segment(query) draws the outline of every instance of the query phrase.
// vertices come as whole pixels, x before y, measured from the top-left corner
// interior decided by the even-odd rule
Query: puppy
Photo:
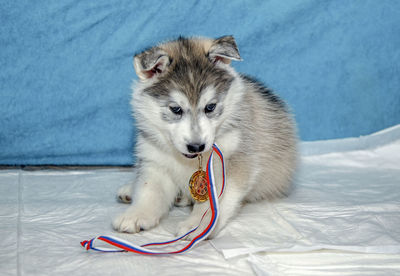
[[[166,216],[178,194],[180,203],[193,203],[189,192],[188,181],[199,166],[197,157],[200,153],[206,161],[211,153],[213,142],[219,146],[225,158],[226,174],[226,189],[220,200],[220,216],[217,224],[209,238],[214,237],[238,211],[242,203],[265,199],[273,199],[285,195],[289,190],[296,163],[296,133],[294,123],[284,102],[270,90],[254,79],[236,72],[230,65],[231,61],[241,61],[236,42],[232,36],[225,36],[217,39],[199,38],[182,38],[161,44],[134,56],[134,65],[139,81],[133,85],[132,105],[138,133],[136,147],[137,164],[136,169],[136,176],[131,185],[124,186],[118,191],[119,198],[126,202],[132,201],[132,205],[113,221],[113,227],[118,231],[132,233],[149,229],[157,225],[162,217]],[[177,234],[181,235],[198,225],[204,212],[209,208],[209,201],[204,202],[195,202],[190,216],[177,226]],[[186,237],[192,239],[203,231],[208,224],[210,216],[209,212],[196,230]],[[214,165],[217,187],[221,188],[221,167],[216,159]]]

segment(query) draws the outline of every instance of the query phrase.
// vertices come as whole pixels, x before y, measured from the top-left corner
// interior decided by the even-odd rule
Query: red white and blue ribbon
[[[225,172],[224,159],[222,153],[215,143],[212,148],[213,149],[208,160],[206,169],[207,177],[208,192],[210,203],[210,207],[203,215],[199,223],[199,225],[207,213],[207,212],[211,210],[211,218],[209,223],[205,229],[182,248],[170,251],[162,251],[152,250],[147,247],[154,246],[163,246],[172,245],[196,230],[199,226],[191,230],[185,234],[173,240],[162,242],[150,243],[139,246],[119,238],[110,236],[99,236],[90,240],[81,241],[81,245],[87,250],[92,250],[104,252],[132,252],[145,255],[154,255],[173,254],[182,253],[189,250],[194,247],[194,246],[208,237],[215,227],[219,216],[219,209],[218,198],[223,194],[225,186]],[[222,164],[222,184],[221,191],[217,197],[217,193],[213,169],[213,155],[214,151],[219,157]],[[97,246],[96,243],[100,241],[107,246]]]

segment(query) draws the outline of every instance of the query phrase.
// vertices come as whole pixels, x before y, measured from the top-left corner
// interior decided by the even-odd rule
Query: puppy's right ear
[[[170,59],[164,51],[157,47],[148,50],[143,52],[135,56],[133,62],[135,70],[137,75],[141,80],[145,80],[157,77],[163,73],[167,68],[170,63]]]

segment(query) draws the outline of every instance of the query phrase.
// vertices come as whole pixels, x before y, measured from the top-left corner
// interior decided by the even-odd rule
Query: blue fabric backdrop
[[[131,81],[136,78],[132,65],[133,54],[160,41],[183,35],[195,35],[215,37],[230,34],[235,36],[244,61],[234,64],[238,71],[253,75],[266,83],[287,101],[296,115],[301,140],[315,140],[364,135],[400,123],[400,1],[320,1],[314,0],[302,1],[170,1],[97,0],[93,1],[26,1],[2,0],[0,7],[0,164],[86,164],[127,165],[133,162],[132,149],[135,133],[129,105]]]

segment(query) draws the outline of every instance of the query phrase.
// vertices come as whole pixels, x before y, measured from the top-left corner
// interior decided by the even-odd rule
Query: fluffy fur
[[[296,161],[296,137],[294,124],[283,101],[258,82],[246,76],[238,74],[230,65],[231,60],[241,60],[234,38],[226,36],[218,39],[184,38],[158,45],[135,56],[134,65],[140,81],[133,86],[132,104],[138,131],[136,150],[137,161],[136,176],[131,185],[123,186],[118,193],[120,200],[133,203],[125,212],[114,220],[113,225],[117,231],[133,233],[151,228],[157,225],[162,217],[166,216],[178,195],[181,205],[191,203],[188,187],[188,181],[198,166],[196,155],[201,152],[207,161],[213,143],[217,143],[225,156],[227,182],[226,190],[220,201],[221,208],[219,221],[211,236],[215,236],[238,211],[242,203],[263,199],[271,199],[285,195],[289,190]],[[199,203],[195,202],[190,216],[177,226],[177,235],[181,234],[198,225],[204,212],[209,206],[209,202]],[[192,239],[208,225],[207,217],[197,230],[187,237]],[[217,185],[220,184],[220,162],[214,161]]]

